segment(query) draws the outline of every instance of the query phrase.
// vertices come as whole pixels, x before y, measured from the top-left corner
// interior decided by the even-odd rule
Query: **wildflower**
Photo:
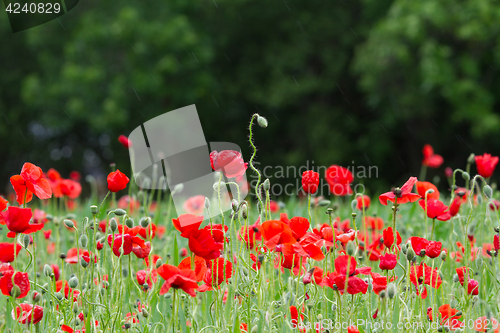
[[[190,214],[199,215],[203,214],[205,208],[204,206],[205,200],[205,196],[201,195],[198,195],[191,197],[186,200],[183,205],[183,209],[188,213]]]
[[[85,260],[88,264],[90,261],[90,256],[89,251],[80,248],[78,252],[78,248],[71,248],[67,253],[66,255],[65,262],[71,264],[75,264],[79,263],[80,259],[81,259]]]
[[[459,278],[459,282],[463,287],[465,282],[466,276],[467,278],[468,284],[467,288],[467,292],[472,295],[478,295],[479,291],[479,282],[473,279],[472,278],[473,273],[472,269],[464,266],[458,268],[456,268],[456,272]]]
[[[411,237],[410,240],[413,249],[417,255],[422,256],[426,255],[430,258],[437,258],[441,253],[442,243],[434,241],[428,241],[427,239],[419,237]]]
[[[11,206],[9,206],[8,209],[0,214],[0,220],[3,220],[4,223],[0,223],[1,224],[6,224],[6,225],[10,232],[6,234],[8,238],[14,238],[16,234],[20,233],[27,234],[33,233],[40,230],[45,226],[42,224],[31,224],[29,223],[32,216],[32,210],[29,208],[22,208]]]
[[[475,161],[478,173],[480,175],[485,178],[487,178],[491,177],[498,163],[499,159],[497,156],[493,156],[490,154],[484,153],[483,155],[475,156]]]
[[[43,307],[36,305],[34,306],[30,304],[25,303],[21,303],[20,305],[15,308],[12,312],[12,318],[22,324],[37,324],[42,320],[43,316]]]
[[[71,199],[74,199],[78,198],[81,193],[82,189],[82,188],[79,182],[69,179],[64,179],[60,181],[60,190],[63,195],[66,196]]]
[[[112,192],[117,192],[121,190],[125,189],[129,181],[129,178],[124,174],[117,169],[116,171],[110,173],[107,177],[108,189]]]
[[[140,287],[147,283],[150,289],[154,285],[152,284],[157,282],[157,271],[158,270],[154,269],[152,270],[141,270],[137,271],[136,276],[137,281]]]
[[[445,204],[438,200],[434,199],[429,199],[431,200],[427,200],[427,208],[425,200],[421,200],[420,199],[419,204],[422,208],[422,209],[427,210],[427,216],[432,219],[437,219],[441,221],[446,221],[450,219],[451,217],[448,206],[445,205]]]
[[[191,251],[197,255],[207,260],[214,259],[220,256],[221,251],[223,247],[223,243],[217,243],[211,235],[209,230],[204,229],[200,229],[190,234],[188,244]]]
[[[9,202],[6,200],[1,196],[0,197],[0,212],[1,212],[6,209]]]
[[[451,217],[452,217],[458,214],[462,201],[459,197],[456,197],[452,202],[449,207],[449,213]]]
[[[128,149],[129,148],[132,146],[132,141],[129,139],[124,135],[120,135],[118,138],[118,140],[124,147]]]
[[[222,258],[218,258],[210,261],[210,267],[205,273],[203,280],[206,284],[199,286],[199,291],[202,292],[213,290],[213,287],[219,287],[222,282],[228,282],[232,275],[233,271],[233,266],[231,262]]]
[[[434,151],[432,146],[428,144],[426,144],[423,149],[422,151],[424,158],[422,161],[422,166],[427,166],[431,168],[438,168],[442,165],[443,161],[443,157],[437,154],[434,154]]]
[[[387,205],[387,200],[398,204],[402,204],[410,202],[414,202],[421,198],[420,194],[416,194],[411,192],[413,187],[417,181],[417,177],[410,177],[406,183],[400,188],[402,189],[397,188],[389,192],[379,195],[379,199],[382,205]]]
[[[335,285],[342,294],[345,290],[349,294],[366,293],[368,289],[368,284],[362,279],[356,276],[359,274],[370,274],[371,269],[368,266],[357,270],[357,263],[354,257],[346,255],[338,257],[335,261],[335,271],[327,275],[323,280],[323,284],[329,286],[331,289]]]
[[[260,241],[262,239],[261,228],[259,221],[260,223],[260,217],[254,224],[247,227],[243,226],[241,228],[239,233],[238,234],[238,238],[239,240],[243,240],[246,245],[247,249],[253,249],[256,241]]]
[[[429,182],[423,181],[417,181],[416,184],[417,193],[423,198],[421,199],[425,199],[427,190],[433,190],[433,192],[431,193],[427,193],[427,199],[434,199],[438,200],[440,195],[439,191],[435,185]]]
[[[370,197],[366,195],[364,195],[356,197],[357,203],[357,209],[361,211],[364,207],[365,210],[369,208],[370,206],[371,201]]]
[[[370,274],[372,278],[373,282],[372,281],[373,290],[378,296],[380,292],[386,290],[388,283],[387,277],[380,274],[379,273],[371,272]],[[398,277],[391,277],[390,282],[394,281]]]
[[[432,268],[428,266],[424,263],[419,264],[421,265],[412,265],[410,268],[410,280],[415,286],[417,290],[417,294],[419,294],[418,288],[423,285],[424,287],[422,294],[420,295],[423,300],[427,297],[427,290],[425,287],[425,285],[428,285],[435,289],[440,288],[442,281],[437,268]]]
[[[383,230],[383,241],[385,246],[389,249],[391,248],[394,243],[394,232],[392,227],[389,227]],[[400,235],[398,231],[396,231],[397,242],[398,248],[400,243],[401,245],[402,240]]]
[[[43,173],[41,168],[31,163],[25,163],[22,168],[20,175],[15,175],[10,178],[10,181],[16,194],[16,200],[20,206],[21,205],[29,202],[32,200],[33,194],[40,199],[47,199],[52,197],[52,191],[50,185],[47,179],[43,178]]]
[[[388,253],[380,257],[380,259],[379,268],[382,270],[393,270],[397,265],[397,255]]]
[[[324,270],[317,266],[315,266],[306,273],[303,278],[303,283],[306,284],[313,282],[318,285],[322,285],[323,275]]]
[[[189,238],[191,234],[198,230],[199,227],[203,221],[204,218],[205,217],[191,214],[182,214],[176,219],[172,219],[173,224],[176,230],[181,231],[181,237]]]
[[[224,150],[220,152],[214,151],[210,152],[210,160],[212,169],[216,171],[222,171],[227,178],[233,178],[244,175],[249,163],[245,163],[240,152],[231,150]]]
[[[302,175],[302,185],[303,189],[306,194],[312,194],[316,193],[319,185],[319,173],[315,172],[311,170],[307,170],[309,171],[304,171]]]
[[[276,245],[290,243],[295,243],[297,239],[293,236],[293,232],[289,225],[280,221],[275,220],[271,220],[263,223],[260,229],[266,245],[270,250],[275,249]]]
[[[22,246],[18,244],[3,242],[4,243],[0,243],[0,262],[6,263],[13,262],[15,257],[16,255],[17,257],[19,253],[22,248]],[[14,253],[14,248],[16,252]]]
[[[194,260],[194,270],[197,283],[198,282],[202,281],[207,271],[207,263],[205,259],[201,257],[195,255]],[[192,262],[191,257],[187,257],[180,262],[178,266],[179,269],[192,269]]]
[[[165,281],[160,290],[160,295],[166,294],[171,288],[184,290],[188,294],[193,297],[197,296],[195,292],[198,288],[196,280],[195,272],[189,269],[179,269],[178,267],[166,264],[164,264],[158,268],[157,272]]]
[[[15,274],[13,269],[11,269],[2,272],[0,280],[0,289],[3,295],[10,296],[14,296],[17,298],[22,298],[26,296],[30,290],[30,284],[29,280],[28,273],[20,272],[15,272]],[[17,295],[12,293],[16,293],[17,288]]]
[[[336,165],[332,165],[326,170],[325,174],[325,178],[330,187],[330,192],[337,196],[343,196],[352,194],[351,184],[355,178],[349,169]]]

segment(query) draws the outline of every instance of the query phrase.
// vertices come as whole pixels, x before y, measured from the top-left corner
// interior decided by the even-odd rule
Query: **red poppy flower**
[[[35,305],[34,308],[32,304],[22,303],[14,309],[16,310],[12,310],[12,318],[22,324],[36,324],[40,322],[43,317],[43,309],[41,306]]]
[[[72,248],[67,252],[65,262],[71,264],[75,264],[79,263],[80,259],[84,259],[88,264],[90,261],[90,255],[88,251],[80,248],[78,252],[78,248]]]
[[[490,332],[499,333],[500,329],[498,321],[494,318],[489,318],[485,316],[477,318],[474,322],[474,331],[481,332]],[[462,327],[466,325],[462,322],[460,327]]]
[[[494,248],[497,252],[498,251],[500,250],[500,238],[499,234],[495,234],[494,237],[493,242]]]
[[[178,267],[166,264],[164,264],[158,268],[157,272],[165,281],[160,290],[160,295],[167,293],[171,288],[184,290],[188,294],[193,297],[197,296],[195,292],[198,288],[196,280],[195,272],[189,269],[179,269]]]
[[[116,171],[110,173],[107,177],[108,189],[112,192],[117,192],[121,190],[125,189],[129,181],[129,178],[124,174],[117,169]]]
[[[31,163],[25,163],[22,168],[20,175],[15,175],[10,178],[10,180],[16,194],[16,200],[20,206],[25,203],[25,197],[26,199],[26,203],[32,201],[33,194],[40,199],[47,199],[52,197],[52,191],[50,185],[47,179],[43,178],[43,173],[41,168]]]
[[[228,230],[228,226],[226,224],[224,227],[224,232],[222,224],[211,224],[213,225],[208,225],[203,228],[209,231],[212,236],[217,243],[223,243],[224,241],[224,235],[227,234]],[[227,237],[225,238],[226,242],[228,241]]]
[[[422,165],[427,166],[431,168],[438,168],[442,165],[443,161],[443,157],[437,154],[434,154],[434,151],[431,145],[428,144],[424,145],[422,152],[424,157],[424,158],[422,162]]]
[[[273,250],[276,246],[280,244],[295,243],[297,239],[293,236],[293,232],[290,226],[280,221],[275,220],[271,220],[263,223],[260,229],[266,245],[269,249]]]
[[[349,231],[344,233],[335,231],[335,239],[336,241],[340,241],[344,246],[351,241],[355,241],[354,240],[356,236],[356,231],[351,229]]]
[[[151,252],[151,245],[149,241],[143,243],[134,241],[133,244],[132,252],[136,255],[137,258],[142,259],[147,258]]]
[[[302,238],[306,233],[310,226],[309,220],[307,218],[301,217],[294,217],[289,221],[288,226],[292,229],[292,233],[296,240],[298,240]]]
[[[497,156],[493,156],[490,154],[484,153],[483,155],[475,156],[475,161],[478,173],[480,175],[485,178],[487,178],[491,177],[498,163],[499,159]]]
[[[207,264],[205,259],[201,257],[197,256],[195,256],[194,261],[194,270],[197,282],[202,281],[204,277],[207,270]],[[187,257],[181,261],[178,266],[179,269],[191,269],[193,268],[191,262],[191,257]]]
[[[347,333],[360,333],[360,332],[357,327],[357,326],[352,325],[354,326],[349,326],[347,330]]]
[[[0,212],[1,212],[7,208],[8,202],[9,201],[5,200],[1,195],[0,197]]]
[[[453,331],[462,326],[464,324],[463,323],[457,320],[461,318],[461,315],[455,315],[460,312],[458,310],[453,308],[448,304],[444,304],[439,307],[438,310],[441,316],[441,323],[443,326],[448,328]]]
[[[299,321],[299,312],[295,305],[293,305],[289,307],[290,312],[291,322],[293,327],[296,328],[297,328]],[[300,317],[301,321],[303,321],[304,320],[304,316],[301,312]]]
[[[220,256],[221,251],[223,247],[223,243],[217,243],[211,235],[209,231],[205,229],[200,229],[190,234],[189,239],[189,247],[192,252],[197,255],[207,260],[214,259]]]
[[[449,207],[449,212],[451,217],[452,217],[458,214],[462,201],[459,197],[456,197],[452,202],[450,206]]]
[[[302,175],[302,185],[303,189],[306,194],[312,194],[316,193],[319,185],[319,173],[315,172],[311,170],[307,170],[309,171],[304,171]]]
[[[118,140],[124,147],[128,149],[129,148],[132,146],[132,141],[129,139],[124,135],[120,135],[118,138]]]
[[[433,241],[428,241],[427,239],[419,237],[411,237],[410,240],[413,249],[417,255],[422,256],[426,255],[430,258],[436,258],[441,254],[442,244],[441,242]]]
[[[183,206],[184,211],[185,211],[190,214],[199,215],[203,214],[205,206],[205,196],[201,195],[197,195],[187,199],[184,203]]]
[[[415,286],[417,290],[418,295],[418,288],[423,285],[428,285],[435,289],[439,288],[442,283],[441,277],[439,276],[439,272],[436,267],[434,269],[424,263],[419,264],[421,265],[412,265],[410,268],[410,280]],[[424,299],[427,297],[427,290],[424,286],[424,290],[420,296]]]
[[[372,284],[374,293],[378,295],[381,291],[386,290],[388,283],[387,277],[380,274],[379,273],[371,272],[371,276],[373,281]],[[390,281],[394,281],[398,277],[392,277]]]
[[[55,281],[58,281],[60,276],[60,273],[59,266],[55,264],[51,264],[50,267],[51,267],[54,274],[54,277]]]
[[[352,194],[351,184],[354,178],[353,175],[349,169],[336,165],[332,165],[327,169],[325,174],[325,178],[327,182],[330,186],[330,192],[335,195],[339,196],[343,196]]]
[[[445,205],[445,204],[438,200],[434,199],[429,199],[431,200],[427,200],[427,216],[432,219],[437,219],[441,221],[446,221],[450,219],[451,217],[448,206]],[[419,205],[425,210],[426,209],[426,205],[425,200],[424,201],[423,199],[419,201]]]
[[[243,241],[246,245],[247,249],[253,249],[256,241],[260,241],[262,239],[262,235],[260,229],[260,217],[254,224],[247,227],[243,226],[243,228],[242,226],[238,235],[238,239]]]
[[[305,264],[306,266],[306,258],[298,255],[285,255],[279,254],[279,256],[275,257],[274,264],[275,269],[280,269],[283,273],[285,269],[289,269],[295,276],[302,272],[306,271]]]
[[[136,276],[139,286],[143,286],[146,282],[150,288],[154,285],[152,284],[157,282],[157,272],[154,268],[151,272],[148,268],[148,270],[141,270],[137,271]]]
[[[233,178],[244,175],[249,163],[245,163],[240,152],[231,150],[224,150],[220,152],[214,151],[210,152],[210,159],[211,165],[213,170],[218,171],[222,171],[227,178]]]
[[[393,270],[397,265],[397,255],[388,253],[380,257],[380,259],[379,268],[382,270]]]
[[[175,229],[181,232],[181,237],[189,238],[192,233],[198,230],[199,227],[203,221],[204,217],[196,215],[188,214],[182,214],[176,219],[172,219],[173,224]]]
[[[146,240],[150,240],[154,238],[156,236],[156,232],[158,228],[155,223],[150,223],[146,228],[139,226],[138,230],[139,230],[138,234],[143,238]]]
[[[2,272],[0,280],[0,289],[3,295],[11,296],[12,289],[15,285],[19,287],[22,293],[16,298],[22,298],[26,296],[30,290],[30,284],[29,280],[28,273],[20,272],[16,272],[15,275],[13,270],[9,270]]]
[[[18,244],[3,242],[4,243],[0,243],[0,262],[6,263],[15,261],[14,260],[14,247],[16,252],[16,256],[17,256],[22,248],[22,246]]]
[[[65,298],[68,299],[69,299],[70,295],[73,295],[73,301],[76,301],[78,296],[80,293],[80,291],[69,287],[68,281],[64,280],[60,280],[56,282],[56,292],[61,292],[59,291],[63,290]]]
[[[78,198],[81,193],[82,189],[82,188],[79,182],[69,179],[64,179],[60,181],[60,190],[63,195],[66,196],[71,199],[75,199]]]
[[[434,199],[438,200],[440,195],[439,191],[435,185],[429,182],[423,181],[417,181],[416,183],[417,193],[424,199],[426,198],[425,194],[428,190],[432,190],[435,192],[431,193],[427,193],[427,199]]]
[[[270,200],[268,207],[270,212],[275,213],[273,212],[278,212],[280,208],[279,204],[275,201],[274,200]]]
[[[467,289],[468,293],[474,295],[478,295],[479,291],[479,282],[473,279],[472,278],[473,274],[473,270],[470,268],[463,266],[462,267],[456,268],[457,275],[458,275],[460,283],[463,287],[467,276],[468,285]]]
[[[203,280],[206,284],[199,286],[199,291],[202,292],[213,290],[213,286],[219,288],[220,284],[224,282],[228,283],[228,281],[231,277],[233,272],[233,267],[231,262],[222,258],[218,258],[210,261],[210,267],[205,273]]]
[[[141,239],[139,237],[130,235],[131,234],[114,234],[114,239],[112,234],[108,235],[108,244],[113,250],[113,252],[118,258],[121,254],[121,250],[123,255],[128,255],[134,250],[134,254],[137,250],[137,246],[142,249],[147,249],[146,243]],[[121,246],[123,241],[123,247]]]
[[[383,237],[384,245],[388,248],[390,249],[394,243],[394,232],[392,227],[389,227],[383,230]],[[396,231],[397,237],[397,245],[401,244],[402,240],[400,235],[398,231]]]
[[[363,196],[358,196],[356,197],[357,205],[357,209],[361,211],[363,210],[363,206],[365,210],[369,208],[370,206],[371,201],[370,197],[366,195],[361,195]]]
[[[397,188],[392,190],[391,192],[387,192],[379,196],[379,200],[383,205],[387,205],[387,200],[398,204],[402,204],[410,202],[414,202],[421,198],[421,196],[412,192],[412,188],[417,181],[417,177],[410,177],[406,183],[400,188],[402,189]]]
[[[382,230],[384,226],[384,220],[380,217],[366,216],[364,221],[365,221],[367,229],[368,228],[370,228],[374,230]]]
[[[315,266],[306,273],[303,278],[303,283],[306,284],[313,282],[318,285],[321,285],[323,280],[323,273],[324,273],[323,269],[319,268],[320,267]]]
[[[339,257],[335,261],[335,271],[329,274],[324,278],[322,283],[332,288],[336,287],[343,295],[345,290],[348,294],[366,293],[369,285],[362,279],[356,276],[358,274],[370,274],[371,269],[368,267],[361,270],[356,269],[357,263],[354,257],[344,255]]]
[[[10,206],[8,209],[0,214],[0,220],[3,220],[10,231],[7,235],[7,237],[12,238],[18,233],[28,234],[36,232],[42,229],[45,226],[42,224],[31,224],[29,223],[32,216],[32,210],[29,208],[22,208]]]

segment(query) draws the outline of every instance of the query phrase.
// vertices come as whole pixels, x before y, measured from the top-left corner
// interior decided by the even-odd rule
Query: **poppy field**
[[[300,196],[273,198],[270,192],[271,179],[265,179],[255,164],[257,150],[251,138],[267,128],[267,120],[256,114],[251,118],[249,139],[254,153],[248,160],[237,151],[213,151],[210,155],[211,168],[221,176],[213,183],[216,191],[246,173],[253,173],[257,180],[246,198],[231,197],[230,210],[208,218],[203,217],[213,203],[213,198],[198,196],[187,198],[182,211],[176,211],[168,191],[142,189],[123,171],[127,165],[111,166],[105,183],[106,191],[98,191],[99,185],[95,179],[74,172],[64,176],[54,168],[40,168],[35,161],[26,161],[10,179],[11,191],[0,196],[1,241],[0,248],[1,332],[375,332],[500,332],[500,284],[499,193],[493,180],[499,158],[488,153],[472,155],[458,168],[445,167],[447,162],[428,144],[423,147],[422,173],[379,193],[371,192],[369,178],[365,182],[366,193],[354,193],[356,179],[349,169],[332,163],[323,174],[310,169],[302,173]],[[434,184],[425,179],[428,168],[442,170],[444,181]],[[329,195],[320,195],[318,189],[323,180],[330,187]],[[125,149],[135,144],[124,135],[119,140]],[[82,185],[92,188],[90,195],[82,196]],[[182,185],[172,190],[182,191]]]

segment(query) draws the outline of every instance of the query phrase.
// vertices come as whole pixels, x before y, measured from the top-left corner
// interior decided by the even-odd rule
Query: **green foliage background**
[[[419,175],[422,145],[429,142],[445,159],[445,165],[429,175],[442,175],[445,166],[463,167],[468,154],[488,152],[499,155],[500,142],[497,138],[500,121],[498,110],[500,50],[500,2],[488,0],[378,0],[338,1],[310,0],[261,1],[239,0],[103,1],[87,0],[59,19],[17,34],[11,32],[6,14],[0,15],[1,65],[0,86],[0,175],[2,180],[19,171],[24,161],[30,161],[45,168],[54,167],[66,176],[71,170],[104,175],[108,163],[116,162],[120,169],[128,170],[128,153],[116,140],[119,134],[127,134],[143,122],[165,112],[191,104],[197,105],[207,141],[230,141],[241,145],[245,157],[249,157],[246,126],[251,114],[257,112],[269,119],[269,127],[256,132],[259,162],[268,165],[302,165],[313,159],[316,165],[377,165],[380,178],[369,180],[371,186],[399,185],[410,174]]]

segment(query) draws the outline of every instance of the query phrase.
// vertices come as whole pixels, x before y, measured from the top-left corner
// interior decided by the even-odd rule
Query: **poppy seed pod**
[[[134,220],[131,218],[127,218],[125,221],[126,226],[129,228],[133,228],[134,226]]]
[[[98,206],[94,205],[92,205],[91,207],[90,205],[90,210],[93,215],[96,215],[98,212]]]
[[[82,234],[79,240],[80,244],[83,248],[86,248],[88,244],[88,237],[84,234]]]
[[[141,217],[140,223],[141,227],[146,228],[148,227],[151,221],[151,218],[149,217],[143,217],[142,219]]]
[[[75,276],[71,278],[70,278],[68,282],[68,283],[70,287],[71,288],[75,288],[77,287],[79,282],[77,277]]]
[[[126,211],[122,209],[116,208],[118,209],[116,209],[113,211],[115,215],[120,216],[122,216],[126,214]]]
[[[352,218],[356,218],[357,217],[357,213],[354,212],[350,215],[352,215]]]
[[[109,228],[113,233],[118,229],[118,225],[116,220],[115,218],[111,218],[109,224]]]
[[[257,121],[260,127],[265,128],[268,126],[268,122],[267,119],[259,115],[258,114]]]
[[[68,219],[66,219],[63,221],[66,227],[70,228],[74,228],[74,222]]]

